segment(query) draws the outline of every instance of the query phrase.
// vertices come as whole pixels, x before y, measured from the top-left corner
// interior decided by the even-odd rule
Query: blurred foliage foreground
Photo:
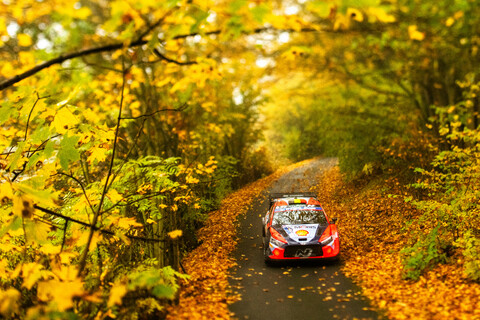
[[[480,281],[479,216],[480,199],[479,64],[480,5],[474,0],[436,1],[397,0],[213,1],[132,1],[4,0],[0,2],[0,202],[0,314],[7,318],[43,319],[110,318],[144,318],[165,316],[165,306],[178,298],[178,280],[186,278],[181,262],[184,252],[199,244],[194,233],[228,192],[271,171],[269,160],[288,158],[296,161],[320,155],[337,156],[348,180],[368,181],[375,177],[397,177],[399,185],[409,185],[409,193],[393,195],[419,210],[402,220],[410,234],[402,252],[405,279],[418,279],[434,265],[457,258],[468,280]]]

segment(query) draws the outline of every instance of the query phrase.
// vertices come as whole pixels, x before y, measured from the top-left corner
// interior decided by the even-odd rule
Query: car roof
[[[315,194],[309,193],[307,194],[273,194],[270,199],[270,205],[283,206],[295,206],[299,205],[308,206],[322,206],[318,200],[315,196]]]

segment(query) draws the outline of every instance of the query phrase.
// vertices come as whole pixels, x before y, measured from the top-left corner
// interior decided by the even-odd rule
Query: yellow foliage
[[[5,17],[0,17],[0,36],[6,36],[7,34],[7,30],[6,21]]]
[[[227,295],[228,283],[227,271],[235,264],[229,256],[236,246],[236,226],[234,222],[238,216],[248,210],[248,203],[263,190],[282,175],[298,166],[296,164],[278,171],[274,174],[263,179],[259,180],[232,194],[223,201],[221,208],[210,215],[205,227],[200,230],[198,236],[202,244],[187,256],[182,263],[191,278],[180,293],[179,304],[168,308],[167,320],[198,319],[200,314],[204,319],[224,319],[229,313],[226,301],[233,302],[236,298]],[[220,236],[224,241],[221,250],[211,250],[217,246],[215,237],[210,236],[213,234]],[[200,299],[191,297],[203,297]]]
[[[68,107],[64,107],[57,112],[54,119],[53,124],[57,133],[62,134],[64,134],[70,129],[77,125],[79,121],[77,119],[74,114],[70,111]]]
[[[5,182],[0,184],[0,200],[4,201],[5,198],[10,200],[13,199],[13,191],[10,183]]]
[[[41,272],[44,268],[44,266],[40,264],[33,262],[32,263],[28,263],[21,265],[21,272],[23,276],[23,282],[22,286],[28,289],[30,289],[36,284],[39,279],[43,278],[43,274]]]
[[[410,25],[408,28],[408,32],[410,39],[415,40],[421,41],[424,40],[425,36],[425,33],[418,31],[417,26],[415,25]]]
[[[362,12],[357,9],[353,8],[348,8],[347,11],[347,17],[348,17],[353,20],[360,22],[362,22],[364,19]]]
[[[76,252],[70,252],[64,251],[59,254],[56,256],[60,258],[60,263],[68,265],[69,264],[73,261],[72,260],[78,256],[78,253]]]
[[[19,46],[26,47],[28,47],[32,45],[32,41],[31,37],[27,34],[18,34],[17,37]]]
[[[126,230],[130,229],[132,227],[141,227],[144,225],[142,224],[137,222],[135,218],[119,218],[114,224],[119,227]]]
[[[90,153],[87,158],[87,162],[90,164],[93,164],[97,162],[102,162],[106,160],[107,156],[106,151],[108,151],[104,148],[99,146],[93,146],[93,147],[89,149],[89,153]]]
[[[91,11],[88,7],[81,7],[81,8],[73,10],[73,17],[82,20],[84,20],[90,16],[92,12]]]
[[[124,197],[120,194],[114,189],[110,189],[107,194],[107,196],[110,200],[112,203],[116,203],[121,201],[123,198]]]
[[[23,68],[21,69],[24,70],[25,70],[31,67],[35,64],[35,58],[33,52],[27,51],[22,51],[18,53],[19,57],[19,61]]]
[[[74,244],[79,247],[86,245],[88,240],[89,235],[89,231],[82,231],[78,230],[72,237],[78,236],[78,240]],[[90,249],[92,250],[96,247],[98,242],[102,240],[102,235],[98,233],[100,232],[94,232],[91,243]]]
[[[448,27],[452,26],[455,22],[455,19],[452,17],[450,17],[446,20],[445,25]]]
[[[1,260],[0,261],[0,279],[4,279],[6,278],[8,267],[7,269],[8,261],[5,259]],[[3,246],[2,247],[3,249]]]
[[[296,46],[292,46],[289,50],[283,53],[282,56],[287,61],[293,61],[297,59],[298,58],[304,57],[306,55],[306,51],[304,48]]]
[[[4,63],[0,68],[0,75],[4,76],[5,78],[10,77],[11,77],[15,70],[11,63]],[[1,45],[1,41],[0,43]]]
[[[186,183],[191,184],[195,184],[201,181],[197,178],[193,177],[189,175],[186,178]]]
[[[128,291],[126,285],[124,284],[116,284],[112,286],[107,304],[108,307],[111,307],[115,305],[121,305],[122,303],[122,299]]]
[[[83,282],[78,278],[71,281],[52,280],[40,282],[38,285],[38,290],[37,296],[39,300],[48,303],[50,306],[55,307],[60,311],[64,311],[74,306],[72,298],[79,297],[86,294],[83,288]]]
[[[76,280],[78,271],[77,267],[74,265],[66,264],[62,264],[60,260],[60,263],[56,263],[56,264],[52,263],[52,272],[56,277],[58,280],[65,281],[67,282]]]
[[[42,245],[41,245],[39,249],[39,251],[43,253],[48,255],[52,254],[56,254],[60,253],[61,248],[60,246],[56,246],[50,243],[46,243]]]
[[[7,318],[14,313],[18,312],[21,297],[21,293],[17,290],[13,288],[10,288],[5,291],[4,290],[0,290],[0,314],[6,318]]]
[[[175,230],[170,232],[169,231],[168,235],[171,239],[175,239],[181,237],[183,235],[183,231],[181,230]]]
[[[13,203],[13,211],[16,216],[26,218],[33,218],[34,207],[33,206],[33,202],[30,198],[25,195],[20,195],[22,196],[14,196]]]
[[[368,13],[380,22],[387,23],[392,23],[396,21],[396,20],[395,16],[392,15],[387,13],[383,8],[379,7],[371,7],[369,8],[368,9]]]

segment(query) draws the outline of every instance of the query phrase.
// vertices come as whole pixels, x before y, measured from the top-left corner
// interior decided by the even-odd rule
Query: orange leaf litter
[[[343,183],[338,167],[327,172],[317,190],[322,197],[322,203],[331,216],[339,218],[338,226],[340,231],[345,263],[343,270],[346,275],[354,279],[363,289],[363,293],[370,299],[375,307],[384,312],[389,319],[398,320],[411,319],[420,320],[455,319],[476,320],[480,319],[480,284],[468,280],[464,277],[461,267],[454,262],[438,266],[421,277],[418,282],[402,280],[401,271],[400,249],[406,244],[409,233],[401,230],[406,227],[402,212],[411,212],[415,210],[403,201],[402,197],[395,198],[389,197],[376,188],[363,189]],[[395,181],[386,181],[385,185],[389,187],[388,194],[403,194]]]
[[[458,265],[452,264],[441,265],[428,272],[417,282],[401,280],[401,264],[399,252],[406,241],[406,233],[402,232],[405,223],[396,212],[404,210],[414,210],[398,198],[390,198],[375,188],[364,192],[359,188],[343,183],[338,166],[324,173],[319,185],[314,188],[330,216],[339,218],[339,228],[342,238],[342,256],[345,263],[343,269],[344,273],[355,280],[363,289],[363,293],[371,300],[373,305],[391,319],[395,320],[412,319],[424,320],[458,319],[473,320],[480,319],[480,285],[467,280]],[[168,320],[185,319],[230,319],[228,304],[238,299],[230,290],[228,284],[228,270],[236,264],[231,255],[236,246],[236,218],[250,208],[252,200],[285,173],[305,163],[305,162],[287,167],[232,194],[223,201],[220,209],[211,213],[205,226],[199,231],[198,236],[202,244],[187,255],[183,261],[186,271],[192,277],[182,285],[178,305],[168,307]],[[392,183],[390,193],[400,192],[396,184]]]
[[[237,246],[237,217],[251,208],[252,201],[284,174],[305,164],[308,160],[281,169],[269,176],[252,183],[233,193],[223,200],[220,209],[210,213],[205,226],[200,229],[197,235],[201,245],[191,252],[183,259],[182,263],[190,279],[183,283],[180,292],[178,304],[167,307],[167,320],[196,319],[230,319],[228,304],[237,300],[238,296],[232,294],[228,282],[228,270],[237,264],[231,254]]]

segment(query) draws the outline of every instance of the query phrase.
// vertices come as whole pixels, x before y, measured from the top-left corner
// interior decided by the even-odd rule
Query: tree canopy
[[[471,244],[478,240],[478,189],[470,185],[478,179],[479,74],[479,5],[473,0],[441,1],[390,0],[217,1],[83,0],[75,2],[60,0],[4,0],[0,2],[0,152],[1,209],[0,214],[0,315],[34,319],[40,312],[48,317],[73,318],[78,315],[129,317],[134,306],[121,305],[123,296],[142,296],[144,312],[155,314],[163,309],[162,301],[173,299],[182,275],[181,258],[184,251],[196,245],[195,230],[203,223],[206,213],[216,208],[225,194],[272,171],[272,164],[285,158],[295,161],[321,155],[339,156],[341,169],[352,177],[405,170],[404,179],[426,194],[415,201],[426,213],[424,220],[432,221],[427,233],[418,236],[428,242],[439,231],[449,243],[451,235],[461,232],[466,256],[468,273],[479,280],[478,252]],[[406,259],[407,276],[415,277],[420,265]]]

